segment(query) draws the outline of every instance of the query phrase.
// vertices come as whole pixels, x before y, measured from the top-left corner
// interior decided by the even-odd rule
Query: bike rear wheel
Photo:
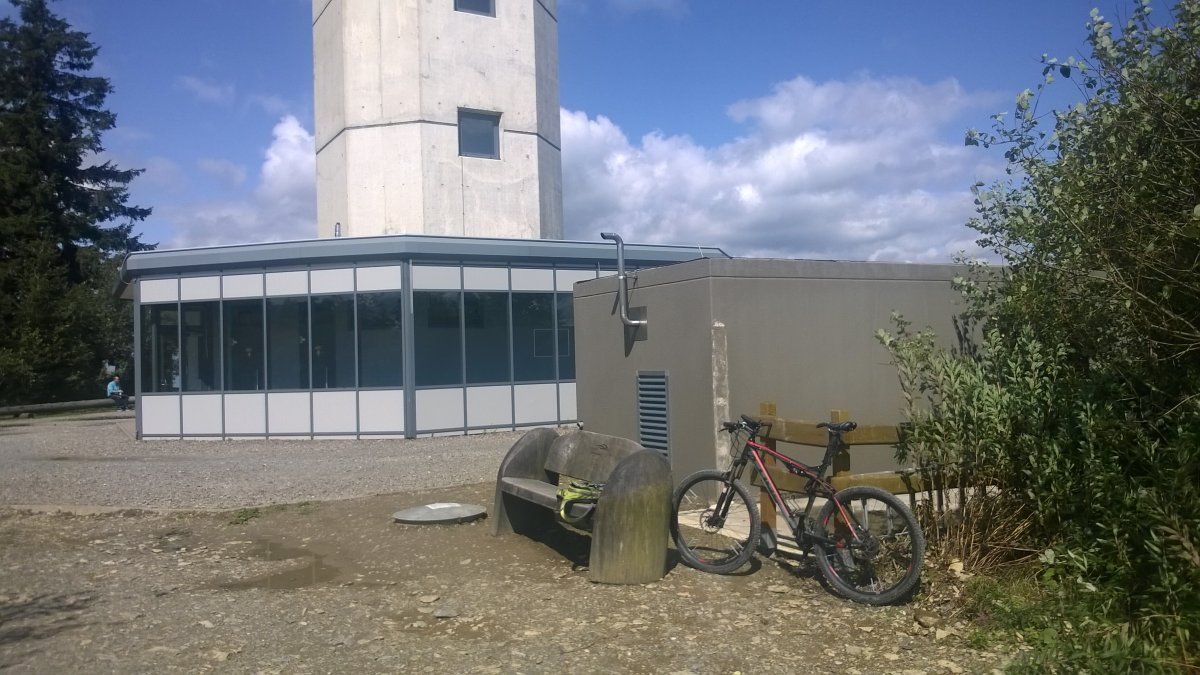
[[[671,524],[671,533],[678,552],[685,564],[705,572],[725,574],[735,571],[749,560],[759,539],[761,522],[757,507],[745,487],[716,471],[700,471],[684,479],[674,494]]]
[[[856,486],[840,491],[821,508],[815,524],[815,534],[828,541],[815,540],[813,548],[818,568],[834,590],[850,600],[869,605],[891,604],[907,596],[919,582],[925,544],[922,532],[911,510],[892,494],[873,486]]]

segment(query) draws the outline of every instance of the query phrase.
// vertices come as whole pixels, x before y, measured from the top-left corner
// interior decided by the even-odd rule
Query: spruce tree
[[[102,134],[115,126],[115,115],[103,107],[112,87],[107,79],[89,75],[98,50],[84,33],[75,30],[50,10],[46,0],[10,0],[19,11],[19,20],[0,20],[0,402],[27,402],[99,396],[99,370],[103,359],[121,360],[122,354],[112,354],[113,332],[129,335],[130,310],[126,303],[114,303],[101,285],[112,276],[106,273],[126,252],[148,248],[133,231],[134,225],[149,215],[149,209],[128,205],[128,184],[141,170],[127,170],[97,159],[103,155]],[[113,312],[124,318],[112,322]]]

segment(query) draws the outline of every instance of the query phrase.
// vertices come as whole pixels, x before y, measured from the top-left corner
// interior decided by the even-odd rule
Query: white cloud
[[[233,103],[235,96],[235,88],[233,84],[217,82],[192,76],[180,76],[177,80],[178,86],[189,92],[202,102],[226,105]]]
[[[594,239],[601,230],[616,230],[633,242],[719,245],[732,254],[846,259],[947,260],[958,250],[972,249],[973,235],[963,224],[972,213],[971,182],[996,176],[1001,167],[980,152],[941,140],[958,114],[991,101],[991,97],[966,93],[953,79],[931,84],[905,79],[873,79],[865,76],[849,81],[814,82],[802,76],[779,85],[766,97],[736,102],[728,109],[731,118],[748,126],[746,134],[730,143],[708,148],[687,137],[652,133],[633,143],[610,118],[562,110],[564,193],[567,238]]]
[[[192,204],[185,207],[160,209],[160,213],[175,225],[175,237],[169,244],[172,248],[211,245],[315,238],[315,157],[314,138],[295,117],[289,115],[281,118],[273,129],[273,140],[265,152],[257,183],[252,193],[241,199]]]

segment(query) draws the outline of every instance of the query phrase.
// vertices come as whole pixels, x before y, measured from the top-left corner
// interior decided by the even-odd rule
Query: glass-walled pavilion
[[[615,273],[615,247],[604,243],[410,236],[395,236],[291,242],[134,253],[126,259],[118,294],[135,302],[137,426],[143,438],[340,437],[372,438],[465,433],[574,422],[576,418],[573,283]],[[626,245],[627,267],[652,267],[704,257],[728,257],[716,248]]]

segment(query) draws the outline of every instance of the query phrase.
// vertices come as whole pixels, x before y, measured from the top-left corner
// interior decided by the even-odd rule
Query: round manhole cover
[[[453,524],[469,522],[486,516],[486,510],[481,506],[469,504],[451,503],[432,503],[399,511],[392,514],[395,522],[407,524]]]

